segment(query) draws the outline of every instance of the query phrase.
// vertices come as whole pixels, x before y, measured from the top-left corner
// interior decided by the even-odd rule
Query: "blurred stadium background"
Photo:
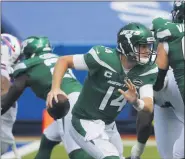
[[[46,36],[50,39],[54,52],[61,55],[81,53],[85,53],[94,45],[104,45],[112,47],[116,47],[116,35],[119,28],[128,22],[134,21],[138,21],[150,26],[152,18],[158,16],[169,17],[172,4],[172,2],[2,2],[2,24],[1,33],[10,33],[16,36],[21,40],[31,35]],[[45,102],[35,97],[31,90],[27,89],[19,100],[18,102],[19,106],[18,110],[17,119],[13,131],[15,135],[22,154],[26,155],[24,159],[32,159],[35,153],[28,155],[29,153],[37,150],[39,145],[39,138],[42,132],[42,114],[45,107]],[[129,104],[120,114],[117,119],[118,128],[124,139],[127,146],[125,149],[125,155],[129,155],[130,149],[135,140],[135,126],[136,112]],[[154,138],[152,137],[143,158],[152,158],[156,159],[159,158],[156,148]],[[60,147],[57,147],[54,152],[52,159],[68,159],[63,149],[62,153],[59,151]],[[74,71],[75,74],[82,84],[83,83],[86,72],[82,72]],[[11,156],[11,151],[5,156]]]

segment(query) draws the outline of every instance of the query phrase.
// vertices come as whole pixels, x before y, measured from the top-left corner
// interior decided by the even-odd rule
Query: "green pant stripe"
[[[79,119],[74,116],[72,118],[72,124],[75,129],[78,133],[84,137],[85,137],[86,133],[86,132],[82,126],[80,122],[80,119]]]

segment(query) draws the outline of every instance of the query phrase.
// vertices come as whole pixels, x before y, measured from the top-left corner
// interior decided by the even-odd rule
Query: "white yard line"
[[[125,146],[132,146],[138,141],[134,140],[123,140],[124,147]],[[149,140],[146,145],[149,146],[156,146],[156,141],[154,140]]]
[[[29,154],[38,150],[39,149],[40,141],[41,140],[37,140],[32,142],[28,144],[26,144],[26,145],[19,148],[18,147],[18,152],[20,156],[25,156]],[[6,153],[0,158],[3,159],[13,159],[15,156],[13,152],[14,151],[11,151]],[[136,140],[124,140],[123,142],[124,146],[133,146],[136,142]],[[156,146],[156,144],[155,140],[150,140],[147,142],[147,146]],[[62,142],[61,145],[63,145]]]
[[[40,141],[38,140],[39,141],[34,141],[28,144],[26,144],[26,145],[19,148],[18,147],[18,152],[20,156],[25,156],[29,154],[38,150],[39,149]],[[2,155],[1,159],[13,159],[15,156],[13,152],[14,151],[9,151],[11,152],[8,152],[3,155]]]

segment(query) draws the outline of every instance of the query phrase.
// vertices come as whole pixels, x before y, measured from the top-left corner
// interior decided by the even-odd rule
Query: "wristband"
[[[144,101],[140,99],[137,100],[137,105],[133,105],[134,108],[138,111],[140,111],[144,109],[144,105],[145,105]]]

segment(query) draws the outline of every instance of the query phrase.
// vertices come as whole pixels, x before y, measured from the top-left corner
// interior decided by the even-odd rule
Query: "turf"
[[[145,150],[144,154],[143,154],[141,159],[160,159],[159,155],[155,146],[147,146]],[[53,151],[51,159],[68,159],[68,157],[65,151],[63,146],[56,146],[54,150]],[[128,147],[128,146],[124,148],[124,156],[128,157],[130,153],[131,147]],[[25,159],[34,159],[34,157],[36,154],[36,152],[33,153],[28,155],[22,158]]]

